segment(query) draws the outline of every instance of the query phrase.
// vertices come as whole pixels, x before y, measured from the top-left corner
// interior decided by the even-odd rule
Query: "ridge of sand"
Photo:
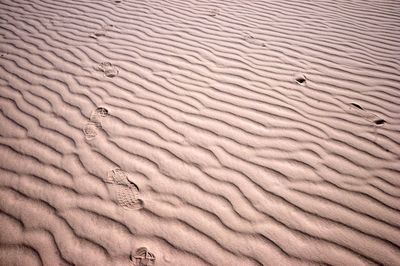
[[[395,1],[139,1],[4,0],[0,5],[0,265],[230,265],[399,265],[400,257],[400,45],[400,5]]]

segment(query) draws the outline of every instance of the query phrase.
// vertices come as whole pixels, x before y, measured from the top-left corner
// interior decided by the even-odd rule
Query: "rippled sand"
[[[202,265],[235,266],[260,265],[400,265],[400,5],[398,1],[219,1],[143,0],[99,1],[3,0],[0,7],[0,265],[122,265]]]

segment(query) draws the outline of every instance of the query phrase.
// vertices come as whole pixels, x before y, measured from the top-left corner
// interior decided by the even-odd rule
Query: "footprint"
[[[260,40],[256,39],[251,33],[245,32],[243,35],[244,40],[249,43],[259,46],[266,47],[265,43]]]
[[[132,184],[129,180],[128,178],[128,174],[124,171],[119,168],[115,168],[115,169],[109,171],[107,175],[107,182],[115,184],[128,186]]]
[[[139,198],[139,191],[136,186],[128,186],[118,185],[117,192],[117,204],[122,207],[126,209],[137,210],[143,208],[144,204],[142,200],[140,199]]]
[[[99,128],[101,128],[101,124],[102,118],[107,117],[109,113],[107,109],[103,107],[99,107],[92,111],[92,112],[90,116],[90,121],[95,124]]]
[[[208,15],[213,17],[217,17],[215,16],[219,15],[219,10],[217,9],[211,9],[208,11]]]
[[[91,140],[95,138],[98,133],[98,126],[94,123],[89,123],[91,122],[87,123],[83,129],[84,135],[87,140]]]
[[[245,32],[244,32],[243,36],[244,40],[249,41],[249,40],[253,40],[254,38],[254,37],[251,33]]]
[[[386,123],[387,122],[383,119],[374,114],[373,113],[366,110],[358,104],[356,103],[350,103],[350,111],[355,114],[362,117],[366,120],[375,124],[376,125],[382,125]]]
[[[116,186],[113,187],[114,195],[116,194],[116,200],[118,205],[124,208],[129,209],[141,209],[144,205],[143,201],[139,197],[139,190],[138,186],[129,179],[128,173],[124,171],[119,168],[116,168],[109,171],[107,175],[106,183],[110,183]]]
[[[99,31],[94,33],[93,33],[88,36],[91,38],[96,39],[98,38],[106,35],[106,32],[104,31]]]
[[[108,31],[115,28],[114,25],[103,25],[100,30],[96,31],[96,32],[89,35],[90,38],[92,38],[96,39],[103,36],[106,36],[107,31]],[[118,3],[118,1],[114,1],[117,3]],[[120,0],[119,2],[121,2]]]
[[[84,127],[83,130],[85,137],[87,140],[91,140],[95,138],[96,137],[98,133],[98,129],[102,129],[101,123],[101,119],[107,116],[109,113],[107,109],[103,107],[99,107],[92,111],[92,112],[89,120]]]
[[[135,253],[130,255],[130,259],[133,263],[133,265],[138,266],[151,266],[155,264],[156,257],[155,256],[153,253],[149,252],[147,248],[146,247],[142,247],[138,249],[137,249]]]
[[[103,36],[107,36],[106,35],[107,30],[105,26],[102,26],[100,30],[96,31],[96,32],[91,34],[91,35],[88,36],[91,38],[92,38],[96,39]]]
[[[97,128],[102,128],[101,121],[100,117],[98,116],[93,116],[91,115],[90,119],[90,123],[94,124]]]
[[[116,77],[118,75],[119,71],[112,63],[108,62],[103,62],[98,65],[97,69],[103,72],[104,72],[104,76],[111,78]]]

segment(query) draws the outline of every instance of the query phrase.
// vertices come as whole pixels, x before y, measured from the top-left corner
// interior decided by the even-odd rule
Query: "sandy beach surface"
[[[1,0],[0,5],[0,266],[70,265],[95,266],[206,265],[229,266],[267,265],[400,265],[400,1],[339,0],[335,1],[283,1],[109,0]]]

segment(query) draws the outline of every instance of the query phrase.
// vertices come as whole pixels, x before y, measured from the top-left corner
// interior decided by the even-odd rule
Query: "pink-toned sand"
[[[169,265],[178,266],[207,265],[230,266],[265,265],[400,265],[400,1],[283,1],[241,1],[129,0],[113,1],[1,0],[0,8],[0,266],[69,265]]]

